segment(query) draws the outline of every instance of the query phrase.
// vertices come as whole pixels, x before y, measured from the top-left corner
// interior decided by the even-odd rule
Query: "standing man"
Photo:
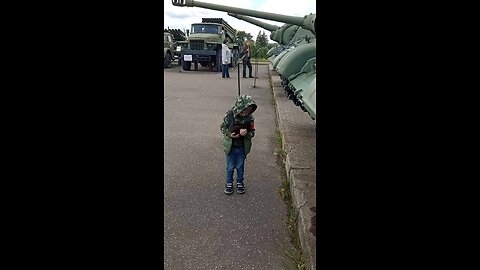
[[[230,62],[231,52],[227,45],[228,40],[226,38],[223,42],[222,47],[222,78],[230,78],[229,71],[229,66]]]
[[[243,78],[247,78],[246,75],[246,67],[248,67],[249,71],[249,78],[254,78],[252,75],[252,66],[250,61],[251,55],[251,49],[250,45],[248,41],[246,41],[243,48],[241,55],[242,58],[243,56]]]

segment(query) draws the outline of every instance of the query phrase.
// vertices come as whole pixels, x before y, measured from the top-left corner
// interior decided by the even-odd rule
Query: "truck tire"
[[[170,68],[171,66],[171,55],[168,53],[167,53],[164,60],[164,68]]]
[[[190,71],[191,67],[191,61],[182,61],[182,66],[183,70],[188,71]]]
[[[221,52],[219,53],[217,53],[215,67],[215,71],[217,72],[221,71]]]

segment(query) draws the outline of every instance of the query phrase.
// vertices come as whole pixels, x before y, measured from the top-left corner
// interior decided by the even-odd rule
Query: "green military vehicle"
[[[272,32],[270,36],[271,39],[278,42],[278,46],[270,50],[267,54],[271,62],[272,66],[280,76],[285,93],[294,103],[309,114],[314,119],[316,119],[316,36],[318,30],[316,23],[316,14],[310,14],[303,16],[294,16],[278,14],[261,11],[244,9],[230,6],[207,3],[195,0],[172,0],[173,6],[186,7],[198,7],[213,10],[228,12],[229,15],[256,25],[266,29]],[[268,24],[253,18],[258,18],[276,21],[285,23],[282,27]]]
[[[178,43],[181,47],[180,57],[183,70],[191,70],[192,62],[194,65],[194,69],[198,71],[198,63],[203,67],[209,67],[211,71],[221,71],[222,55],[222,43],[226,38],[228,41],[228,46],[232,52],[231,57],[230,66],[236,65],[239,57],[239,46],[235,44],[236,38],[236,30],[231,27],[228,23],[221,18],[202,18],[202,23],[196,23],[191,25],[190,34],[187,41],[183,41]]]
[[[167,28],[169,29],[164,29],[164,68],[171,67],[171,62],[175,60],[179,59],[181,46],[180,48],[178,42],[187,40],[185,35],[181,30],[177,29],[171,29]]]
[[[164,68],[167,68],[171,67],[171,63],[174,58],[174,54],[175,50],[174,42],[172,34],[168,32],[164,32]]]

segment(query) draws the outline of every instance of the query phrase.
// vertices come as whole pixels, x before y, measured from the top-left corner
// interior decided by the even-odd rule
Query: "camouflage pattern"
[[[228,119],[228,114],[232,111],[235,118],[236,119],[240,118],[239,113],[246,109],[248,106],[252,105],[253,107],[252,113],[248,116],[253,124],[254,120],[253,112],[256,110],[257,106],[253,100],[251,96],[245,95],[240,95],[237,99],[232,109],[228,110],[225,114],[222,122],[220,126],[220,129],[223,135],[222,144],[225,153],[227,154],[230,152],[232,145],[232,138],[228,135],[230,135]],[[255,131],[249,131],[245,137],[245,153],[246,155],[250,152],[252,144],[251,140],[255,135]]]

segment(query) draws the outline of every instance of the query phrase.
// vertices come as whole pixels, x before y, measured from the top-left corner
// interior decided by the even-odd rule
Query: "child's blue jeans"
[[[245,155],[245,151],[243,147],[241,148],[233,148],[233,146],[230,152],[226,157],[227,167],[226,166],[227,175],[226,180],[227,184],[229,183],[233,183],[233,178],[234,170],[236,167],[237,173],[237,183],[243,183],[244,179],[244,173]]]

